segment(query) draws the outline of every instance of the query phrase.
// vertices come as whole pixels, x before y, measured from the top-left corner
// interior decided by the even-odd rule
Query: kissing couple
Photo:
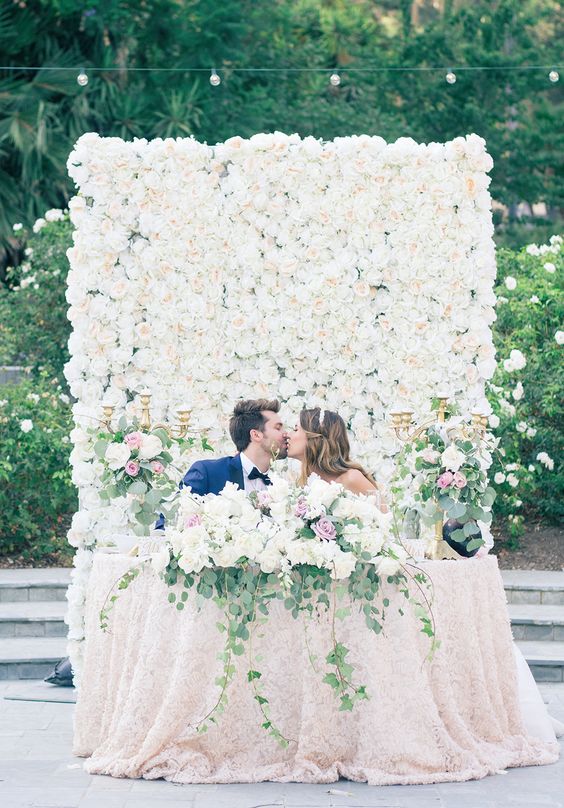
[[[279,415],[280,403],[277,399],[242,400],[236,404],[228,428],[238,454],[213,460],[200,460],[194,463],[183,478],[181,485],[200,495],[219,494],[229,481],[248,493],[262,490],[271,484],[268,473],[272,459],[292,458],[301,462],[300,485],[304,485],[313,473],[328,482],[337,482],[350,492],[376,496],[380,509],[387,512],[381,487],[361,465],[350,458],[350,446],[345,423],[338,413],[318,408],[300,410],[298,422],[292,431],[286,430]]]

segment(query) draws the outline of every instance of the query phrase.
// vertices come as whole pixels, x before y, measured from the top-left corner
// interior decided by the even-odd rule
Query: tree
[[[278,129],[327,139],[353,133],[379,134],[389,140],[406,134],[423,141],[443,140],[475,130],[486,138],[495,162],[492,190],[496,199],[511,207],[517,203],[545,201],[554,217],[562,206],[562,89],[549,83],[545,71],[502,71],[509,65],[558,63],[557,44],[564,34],[560,2],[553,0],[381,0],[221,0],[105,0],[104,4],[88,0],[79,8],[73,0],[30,0],[4,5],[0,11],[0,47],[5,65],[25,65],[41,68],[28,71],[0,71],[0,241],[8,252],[3,264],[19,262],[11,227],[14,222],[29,224],[48,207],[63,207],[73,190],[64,165],[74,142],[86,130],[123,138],[190,136],[214,143],[231,136]],[[450,64],[495,67],[493,71],[459,71],[455,85],[446,85],[443,72],[373,72],[351,69],[446,66]],[[329,86],[328,72],[307,72],[303,68],[339,69],[343,80],[338,88]],[[211,88],[207,71],[214,66],[220,71],[222,85]],[[83,65],[91,78],[86,87],[78,87],[75,76]],[[285,67],[285,73],[253,72],[251,68]],[[202,71],[160,72],[158,68],[186,67]],[[69,72],[47,69],[56,66],[73,67]]]

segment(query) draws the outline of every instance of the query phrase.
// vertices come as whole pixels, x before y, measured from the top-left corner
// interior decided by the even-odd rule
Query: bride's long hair
[[[329,476],[339,476],[350,469],[358,469],[372,484],[376,485],[375,481],[371,475],[359,464],[350,460],[350,446],[345,423],[338,413],[317,407],[312,409],[303,409],[300,413],[300,424],[306,434],[307,439],[299,484],[304,485],[312,472],[319,471]]]

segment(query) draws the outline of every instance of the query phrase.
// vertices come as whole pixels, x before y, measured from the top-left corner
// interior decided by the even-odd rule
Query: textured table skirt
[[[226,783],[263,781],[329,783],[343,777],[372,784],[420,784],[480,778],[508,767],[549,764],[558,759],[558,746],[528,737],[522,723],[509,621],[501,577],[494,557],[456,562],[427,562],[423,565],[434,586],[434,610],[440,647],[431,662],[426,661],[430,642],[403,596],[390,587],[383,634],[376,636],[365,627],[363,616],[355,612],[337,625],[338,638],[349,648],[356,682],[366,684],[370,699],[357,704],[352,712],[341,712],[331,687],[321,682],[329,668],[324,660],[332,645],[329,615],[294,620],[279,601],[273,605],[268,623],[256,629],[255,652],[260,659],[261,687],[269,701],[273,721],[292,743],[284,750],[260,727],[263,719],[247,679],[248,657],[236,657],[237,673],[228,690],[228,707],[206,733],[197,733],[195,726],[217,702],[223,638],[215,626],[222,613],[209,601],[197,612],[192,595],[182,612],[168,602],[166,586],[148,569],[120,596],[110,614],[108,634],[99,629],[99,611],[112,585],[133,561],[126,556],[97,555],[95,559],[88,592],[85,663],[75,716],[74,753],[89,758],[85,765],[89,772],[120,777],[164,778],[181,783]]]

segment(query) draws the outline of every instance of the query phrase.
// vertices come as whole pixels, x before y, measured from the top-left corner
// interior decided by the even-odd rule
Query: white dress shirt
[[[251,471],[255,468],[255,464],[246,456],[244,452],[241,452],[240,455],[243,473],[244,489],[247,494],[253,491],[260,491],[266,489],[266,486],[264,482],[261,478],[257,478],[250,480],[248,476]]]

